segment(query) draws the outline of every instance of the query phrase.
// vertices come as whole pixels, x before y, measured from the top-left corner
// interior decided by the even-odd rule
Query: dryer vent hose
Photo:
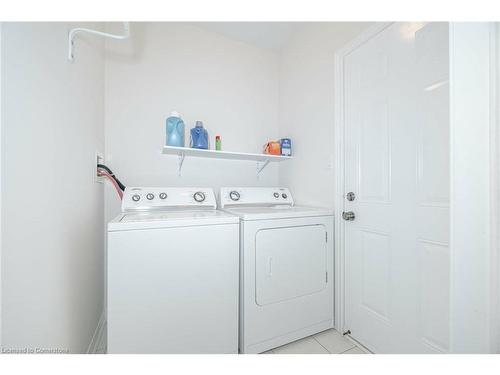
[[[124,191],[126,186],[119,180],[111,170],[110,168],[103,164],[97,164],[97,168],[101,169],[107,172],[116,182],[121,190]]]
[[[125,186],[114,174],[111,170],[110,168],[103,164],[97,164],[97,173],[101,176],[106,177],[113,185],[121,201],[123,198],[123,191],[125,190]]]

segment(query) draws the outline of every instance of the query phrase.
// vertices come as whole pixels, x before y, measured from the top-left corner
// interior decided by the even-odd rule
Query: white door
[[[346,330],[350,330],[353,337],[374,352],[387,353],[427,353],[448,351],[449,299],[449,154],[448,27],[447,23],[394,23],[344,57],[345,101],[345,188],[344,211],[355,213],[354,221],[345,220],[346,301]],[[348,200],[348,192],[354,192],[354,200]]]

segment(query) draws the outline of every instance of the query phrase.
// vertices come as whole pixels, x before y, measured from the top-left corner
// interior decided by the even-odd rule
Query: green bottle
[[[215,141],[215,149],[218,151],[222,150],[221,149],[221,137],[218,135],[217,134]]]

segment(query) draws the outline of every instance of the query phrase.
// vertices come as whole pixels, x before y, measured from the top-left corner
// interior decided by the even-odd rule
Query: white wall
[[[67,62],[67,36],[70,25],[65,23],[4,23],[2,35],[2,161],[2,340],[3,348],[53,348],[68,349],[72,352],[85,352],[93,334],[102,311],[103,291],[103,186],[93,182],[95,151],[103,148],[103,43],[92,37],[78,37],[75,50],[76,60],[72,65]]]
[[[334,187],[333,160],[334,150],[333,140],[334,134],[334,53],[370,26],[368,23],[312,23],[305,25],[288,44],[281,55],[280,72],[280,135],[292,138],[292,150],[296,159],[280,165],[280,184],[290,188],[297,203],[330,207],[334,205]]]
[[[173,109],[179,111],[186,122],[186,142],[189,142],[189,129],[193,127],[195,120],[202,120],[208,129],[212,146],[216,134],[222,135],[222,150],[260,152],[267,139],[278,137],[278,57],[275,52],[255,47],[197,27],[191,24],[173,23],[132,23],[131,28],[132,39],[124,42],[106,41],[105,95],[106,99],[105,118],[106,162],[121,179],[128,186],[238,186],[276,185],[278,181],[278,168],[274,165],[268,166],[257,180],[255,163],[218,160],[186,158],[181,178],[177,174],[177,157],[160,154],[165,141],[165,119]],[[111,188],[106,187],[106,218],[110,219],[120,211],[119,202]],[[109,30],[119,30],[119,25],[110,25]]]

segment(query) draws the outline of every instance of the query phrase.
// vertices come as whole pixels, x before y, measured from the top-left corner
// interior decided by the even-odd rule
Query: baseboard
[[[87,354],[95,354],[100,346],[100,344],[104,337],[104,331],[106,320],[104,312],[101,315],[89,345],[88,344]]]

